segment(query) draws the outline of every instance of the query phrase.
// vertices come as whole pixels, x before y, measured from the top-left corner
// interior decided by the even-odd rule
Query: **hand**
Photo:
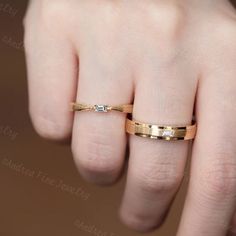
[[[235,11],[228,1],[194,0],[146,1],[132,0],[128,1],[82,0],[35,1],[31,3],[25,19],[25,38],[29,83],[30,112],[35,128],[41,136],[51,139],[64,140],[72,135],[72,148],[75,161],[82,176],[91,183],[108,184],[115,182],[121,172],[124,161],[127,139],[125,128],[125,115],[117,112],[102,114],[91,112],[78,112],[74,114],[69,111],[69,104],[75,100],[88,104],[109,104],[114,105],[134,103],[133,119],[146,123],[173,125],[191,124],[194,110],[197,118],[198,130],[193,149],[189,189],[178,234],[180,236],[222,236],[234,228],[229,228],[236,206],[236,60],[236,16]],[[189,142],[185,141],[165,142],[130,136],[130,153],[127,184],[120,213],[122,220],[132,228],[141,231],[148,231],[160,225],[178,189],[184,174]]]

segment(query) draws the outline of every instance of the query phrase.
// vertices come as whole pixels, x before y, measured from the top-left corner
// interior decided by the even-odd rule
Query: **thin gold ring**
[[[143,123],[128,119],[127,118],[126,125],[126,132],[132,135],[136,135],[136,136],[148,138],[153,139],[164,140],[168,141],[181,140],[190,140],[194,139],[196,135],[197,127],[196,122],[192,125],[184,126],[163,126]]]
[[[88,105],[80,103],[71,103],[71,110],[75,112],[76,111],[92,111],[102,113],[106,113],[112,111],[116,111],[124,113],[132,113],[133,109],[133,105],[130,104],[126,105],[121,105],[113,106],[101,104],[93,105]]]

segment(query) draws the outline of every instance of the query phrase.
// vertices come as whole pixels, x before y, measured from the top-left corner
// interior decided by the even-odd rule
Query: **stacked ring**
[[[126,132],[132,135],[136,135],[136,136],[148,138],[153,139],[157,139],[170,141],[175,140],[190,140],[195,138],[197,126],[195,124],[187,126],[162,126],[142,123],[128,119],[127,118],[126,125]]]
[[[133,107],[134,106],[129,104],[127,105],[123,105],[111,106],[102,104],[94,105],[89,105],[78,103],[72,103],[71,106],[72,111],[92,111],[102,113],[106,113],[110,111],[116,111],[124,113],[132,113]]]
[[[181,126],[158,125],[142,123],[134,120],[126,119],[126,132],[129,134],[152,139],[164,140],[168,141],[179,140],[190,140],[194,139],[196,135],[197,127],[196,123],[192,124],[193,125]],[[92,111],[102,113],[106,113],[112,111],[116,111],[124,113],[132,113],[133,109],[133,105],[130,104],[126,105],[121,105],[113,106],[101,104],[93,105],[88,105],[80,103],[72,103],[71,106],[72,111]]]

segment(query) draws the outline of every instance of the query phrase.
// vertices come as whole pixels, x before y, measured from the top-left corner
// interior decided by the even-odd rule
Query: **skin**
[[[27,60],[30,104],[29,109],[35,129],[44,138],[61,141],[72,137],[72,149],[75,162],[82,176],[88,181],[98,184],[112,184],[120,175],[124,164],[126,147],[128,140],[130,152],[127,183],[120,211],[121,220],[131,228],[143,232],[149,231],[161,225],[180,184],[184,174],[189,145],[187,141],[174,142],[156,141],[133,136],[128,137],[125,132],[125,115],[115,112],[104,114],[85,112],[73,114],[69,110],[69,103],[76,100],[88,104],[109,104],[113,105],[134,103],[133,119],[146,123],[172,125],[185,125],[191,123],[193,113],[196,114],[198,129],[192,150],[191,172],[188,192],[177,236],[214,236],[235,235],[231,232],[236,228],[236,220],[232,220],[236,209],[236,67],[236,13],[230,2],[223,0],[146,0],[113,1],[103,0],[35,0],[31,2],[24,21],[25,29],[25,44]]]

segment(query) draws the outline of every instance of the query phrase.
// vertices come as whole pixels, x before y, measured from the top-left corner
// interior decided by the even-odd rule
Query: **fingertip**
[[[128,228],[140,233],[149,233],[161,227],[164,221],[163,219],[156,221],[152,218],[139,215],[129,212],[123,208],[121,208],[119,212],[119,217],[121,222],[128,227]]]
[[[32,124],[38,135],[43,138],[47,140],[57,142],[63,144],[67,144],[71,138],[72,129],[72,125],[71,122],[59,123],[58,121],[50,119],[49,117],[47,118],[40,116],[35,116],[31,115],[31,118]]]
[[[75,163],[80,174],[83,178],[84,179],[91,184],[95,184],[101,186],[110,186],[117,182],[120,176],[121,172],[121,168],[120,164],[115,162],[111,163],[107,162],[102,162],[99,158],[95,161],[89,161],[88,157],[87,160],[85,155],[85,159],[81,158],[81,152],[77,150],[79,149],[77,147],[73,147],[75,145],[72,145],[72,152],[75,160]]]

